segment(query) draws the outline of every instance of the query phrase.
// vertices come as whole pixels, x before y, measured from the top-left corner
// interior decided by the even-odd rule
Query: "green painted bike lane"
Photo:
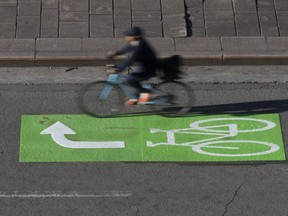
[[[167,118],[155,115],[139,115],[108,118],[95,118],[85,115],[22,115],[20,149],[20,162],[104,162],[108,161],[163,162],[206,162],[247,161],[281,161],[286,159],[281,130],[279,114],[262,114],[260,115],[196,115],[173,118]]]

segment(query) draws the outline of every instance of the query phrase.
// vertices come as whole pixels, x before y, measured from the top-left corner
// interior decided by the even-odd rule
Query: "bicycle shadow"
[[[201,106],[191,106],[187,114],[185,114],[189,116],[194,114],[201,115],[223,114],[242,115],[264,114],[275,113],[280,113],[288,111],[288,100],[284,100],[274,100],[264,101],[246,102],[226,104],[209,105]],[[132,117],[136,117],[148,115],[153,115],[157,113],[150,111],[142,111],[133,113],[135,112],[122,113],[115,116],[111,116],[111,118]],[[172,118],[175,116],[171,115],[170,117]],[[180,115],[180,116],[185,117],[185,115]],[[179,117],[177,115],[174,117]]]
[[[234,115],[242,114],[260,114],[277,113],[281,113],[287,111],[288,111],[288,100],[284,99],[286,100],[272,100],[266,101],[244,102],[239,103],[223,104],[214,105],[198,106],[192,106],[189,111],[190,114],[236,114]]]

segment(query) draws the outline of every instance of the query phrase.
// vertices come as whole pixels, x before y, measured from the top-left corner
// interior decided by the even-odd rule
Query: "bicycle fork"
[[[112,84],[114,83],[118,83],[117,82],[119,75],[117,74],[113,74],[109,75],[109,76],[107,80],[108,83],[112,83],[111,84],[105,85],[105,86],[101,92],[99,96],[99,99],[102,100],[106,100],[112,90],[113,86]]]

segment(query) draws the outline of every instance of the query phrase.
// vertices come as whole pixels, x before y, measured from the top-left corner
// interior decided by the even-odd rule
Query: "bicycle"
[[[125,82],[125,74],[110,74],[107,80],[96,81],[88,84],[79,92],[77,99],[78,108],[85,113],[95,117],[110,117],[119,114],[124,109],[124,105],[125,96],[132,97],[135,95],[135,90]],[[156,83],[146,82],[141,86],[154,95],[156,96],[147,102],[135,105],[132,106],[141,105],[139,106],[148,105],[151,111],[167,117],[180,116],[185,114],[190,110],[193,100],[192,89],[186,84],[175,79],[162,79]],[[109,67],[114,67],[114,65],[105,65]]]

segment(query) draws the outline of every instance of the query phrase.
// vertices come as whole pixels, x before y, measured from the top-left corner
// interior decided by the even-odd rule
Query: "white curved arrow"
[[[71,135],[75,135],[77,133],[72,130],[72,129],[68,127],[64,124],[58,121],[59,122],[57,122],[41,132],[40,135],[45,135],[49,134],[51,135],[53,140],[59,145],[66,148],[81,149],[105,148],[125,148],[125,142],[123,141],[109,141],[97,142],[99,141],[94,142],[74,141],[68,140],[65,135],[67,134]]]

